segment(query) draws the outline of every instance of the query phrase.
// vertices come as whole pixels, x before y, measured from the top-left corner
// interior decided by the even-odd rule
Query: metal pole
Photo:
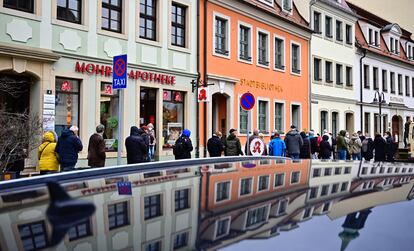
[[[251,110],[248,111],[247,124],[247,134],[246,149],[246,153],[244,154],[249,155],[250,155],[249,152],[249,137],[251,125]]]
[[[382,103],[382,99],[383,98],[379,97],[379,132],[382,136],[382,124],[381,126],[382,122],[382,118],[381,109]]]
[[[122,146],[123,142],[122,141],[123,123],[123,89],[118,89],[119,93],[119,99],[118,97],[119,102],[118,107],[118,137],[117,156],[117,165],[121,165],[121,161]]]

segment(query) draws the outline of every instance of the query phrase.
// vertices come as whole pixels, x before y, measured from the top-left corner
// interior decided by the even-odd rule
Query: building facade
[[[220,131],[226,136],[231,128],[237,129],[243,145],[246,140],[247,130],[257,129],[267,137],[275,130],[287,133],[292,123],[300,129],[309,128],[309,78],[308,74],[310,29],[308,24],[301,16],[292,1],[268,1],[264,0],[228,1],[217,1],[201,1],[200,7],[204,16],[201,22],[205,29],[202,48],[203,56],[201,63],[201,69],[205,82],[209,84],[208,100],[200,108],[200,128],[201,142],[205,142],[216,131]],[[252,128],[248,129],[247,121],[248,113],[240,108],[240,96],[247,91],[256,96],[256,103],[251,111]]]
[[[151,123],[155,126],[157,159],[163,159],[172,157],[171,148],[182,129],[187,128],[195,132],[196,122],[187,115],[195,113],[195,97],[192,93],[190,82],[197,77],[197,29],[196,0],[163,1],[157,0],[140,0],[111,2],[105,1],[83,1],[29,0],[22,4],[18,1],[0,1],[0,20],[4,24],[0,29],[0,77],[7,83],[19,83],[25,91],[19,102],[5,95],[2,99],[2,105],[7,104],[7,109],[20,112],[26,110],[37,113],[44,118],[44,128],[56,130],[58,134],[69,125],[79,126],[79,135],[84,145],[84,149],[80,155],[79,166],[86,166],[87,143],[97,124],[101,123],[107,126],[104,135],[107,147],[107,165],[115,163],[119,127],[122,126],[122,146],[129,133],[129,127],[135,125],[139,126]],[[119,91],[111,89],[112,75],[112,58],[120,54],[127,54],[128,62],[126,69],[128,76],[127,88],[123,92],[123,120],[119,122]],[[35,166],[34,161],[26,165]]]
[[[411,33],[401,28],[398,24],[389,22],[373,14],[354,5],[350,5],[353,10],[360,16],[356,25],[356,41],[358,49],[355,60],[355,65],[360,73],[360,85],[357,89],[359,99],[361,126],[364,132],[372,135],[376,133],[383,133],[389,130],[397,142],[402,146],[404,131],[403,125],[408,118],[413,119],[414,113],[414,42],[411,37]],[[383,100],[381,107],[381,113],[379,109],[379,102]]]
[[[313,2],[310,6],[310,18],[314,32],[312,36],[311,48],[312,58],[312,83],[311,87],[312,97],[311,103],[312,119],[312,129],[323,134],[324,129],[336,136],[340,130],[345,129],[351,133],[356,131],[358,123],[358,113],[356,103],[356,89],[357,73],[354,64],[355,47],[354,40],[356,16],[350,9],[344,0],[319,0]]]

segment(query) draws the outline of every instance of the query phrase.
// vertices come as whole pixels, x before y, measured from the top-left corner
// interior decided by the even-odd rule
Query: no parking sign
[[[123,55],[115,56],[113,59],[113,80],[112,85],[113,89],[123,89],[127,87],[127,55],[125,54]]]

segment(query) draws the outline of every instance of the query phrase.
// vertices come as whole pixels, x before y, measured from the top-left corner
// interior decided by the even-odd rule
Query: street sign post
[[[127,55],[126,54],[122,55],[118,55],[113,58],[113,74],[112,89],[118,89],[119,93],[118,117],[118,134],[117,155],[117,165],[121,165],[122,142],[123,116],[123,91],[121,91],[127,87]]]
[[[249,138],[251,126],[251,108],[252,110],[255,104],[255,99],[254,95],[248,92],[247,92],[243,94],[240,99],[240,104],[242,108],[248,112],[247,131],[247,141],[246,145],[249,141]],[[248,153],[245,154],[248,155]]]

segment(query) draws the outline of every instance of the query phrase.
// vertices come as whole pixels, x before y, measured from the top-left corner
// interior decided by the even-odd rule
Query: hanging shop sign
[[[198,102],[209,102],[209,89],[210,88],[206,87],[203,86],[198,88]]]
[[[152,82],[164,85],[176,85],[176,76],[170,75],[168,74],[156,73],[148,71],[134,70],[130,69],[127,73],[129,79],[133,79]],[[80,62],[76,62],[75,71],[79,73],[91,75],[98,75],[107,77],[111,77],[113,73],[113,69],[112,66],[102,65],[90,63]]]

